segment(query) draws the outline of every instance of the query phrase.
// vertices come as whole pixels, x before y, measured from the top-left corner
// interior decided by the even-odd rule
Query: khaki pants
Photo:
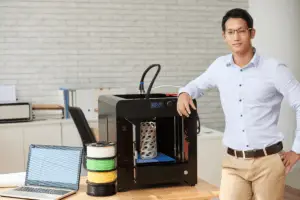
[[[283,200],[284,195],[285,181],[285,168],[279,154],[275,154],[266,156],[259,158],[239,158],[226,154],[224,157],[222,165],[222,175],[220,193],[220,200]]]

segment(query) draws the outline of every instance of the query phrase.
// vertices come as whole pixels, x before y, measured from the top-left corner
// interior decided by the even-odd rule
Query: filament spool
[[[94,172],[88,171],[88,181],[89,183],[100,184],[108,183],[116,181],[117,177],[117,173],[116,170],[112,170],[114,171],[102,172]]]
[[[107,196],[114,195],[116,192],[115,188],[116,188],[115,184],[117,180],[116,161],[115,163],[116,151],[115,144],[111,142],[97,142],[99,143],[94,143],[87,145],[86,166],[88,172],[87,176],[87,194],[91,196]]]
[[[157,155],[157,151],[156,132],[156,123],[154,122],[141,122],[140,125],[140,150],[141,158],[144,159],[151,159],[156,157]]]
[[[87,157],[86,162],[86,166],[88,171],[100,172],[105,171],[115,170],[116,169],[115,160],[114,158],[102,159],[96,159]]]
[[[97,143],[88,144],[87,147],[87,157],[92,158],[106,158],[113,157],[116,155],[116,151],[115,144],[111,142],[99,142]]]
[[[96,184],[87,182],[87,194],[91,196],[111,196],[115,194],[116,194],[116,181],[113,182],[104,184]]]

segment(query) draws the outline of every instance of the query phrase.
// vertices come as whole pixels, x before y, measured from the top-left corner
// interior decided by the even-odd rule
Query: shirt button
[[[243,115],[239,115],[242,117],[243,117]]]
[[[244,132],[245,132],[245,130],[241,130]]]
[[[243,70],[244,69],[240,69],[241,73]]]
[[[248,147],[249,147],[249,145],[245,145]]]
[[[241,102],[242,100],[243,99],[238,100]]]
[[[243,84],[239,84],[240,88],[242,85]]]

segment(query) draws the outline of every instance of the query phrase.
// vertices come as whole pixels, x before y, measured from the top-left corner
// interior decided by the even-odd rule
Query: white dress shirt
[[[223,144],[228,147],[238,150],[242,150],[261,149],[284,139],[283,135],[279,130],[277,126],[280,111],[281,103],[284,97],[287,99],[291,107],[295,109],[297,121],[296,136],[292,148],[296,153],[300,153],[300,85],[286,65],[272,58],[266,58],[255,52],[254,56],[248,65],[242,68],[234,64],[231,54],[217,58],[209,67],[205,72],[190,82],[184,87],[179,89],[179,93],[186,92],[192,97],[196,99],[204,95],[205,90],[215,87],[220,91],[220,98],[225,117],[225,128],[223,140]]]

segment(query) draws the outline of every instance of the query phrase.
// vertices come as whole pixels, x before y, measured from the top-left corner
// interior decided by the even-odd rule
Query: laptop
[[[80,182],[80,175],[82,160],[82,147],[73,147],[49,145],[30,145],[27,166],[25,182],[24,186],[22,186],[0,192],[0,196],[7,197],[12,197],[24,199],[39,199],[48,200],[61,199],[76,193],[78,191]]]

